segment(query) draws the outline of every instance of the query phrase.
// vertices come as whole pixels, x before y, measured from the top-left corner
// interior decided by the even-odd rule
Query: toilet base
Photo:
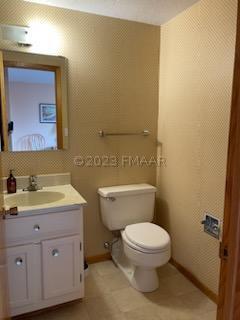
[[[133,273],[132,278],[130,281],[133,287],[139,291],[144,292],[151,292],[157,290],[159,286],[159,281],[156,269],[146,269],[139,267],[135,267],[135,269]]]
[[[123,249],[122,241],[120,238],[119,241],[114,244],[112,248],[112,258],[114,262],[117,266],[123,273],[126,277],[132,286],[137,290],[141,292],[151,292],[157,290],[159,286],[159,281],[156,269],[154,268],[149,268],[137,267],[131,264],[130,260],[126,256]]]

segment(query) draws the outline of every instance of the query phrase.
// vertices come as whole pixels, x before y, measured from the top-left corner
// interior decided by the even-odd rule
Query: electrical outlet
[[[210,214],[206,213],[202,222],[202,223],[204,226],[204,232],[205,232],[210,235],[214,237],[219,240],[220,240],[221,234],[221,222],[219,218],[217,218]]]

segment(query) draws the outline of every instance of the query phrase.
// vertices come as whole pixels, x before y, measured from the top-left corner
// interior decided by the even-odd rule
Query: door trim
[[[1,51],[0,52],[0,105],[1,109],[0,114],[1,128],[0,133],[1,131],[1,146],[0,151],[8,151],[8,145],[9,147],[8,140],[8,118],[6,102],[5,86],[4,77],[4,72],[3,55]]]
[[[218,309],[217,320],[231,320],[240,319],[240,300],[239,296],[240,292],[240,7],[238,2],[237,36],[236,43],[235,61],[233,85],[231,114],[229,140],[228,158],[226,184],[225,199],[224,221],[222,247],[226,249],[227,257],[222,257],[221,262]]]

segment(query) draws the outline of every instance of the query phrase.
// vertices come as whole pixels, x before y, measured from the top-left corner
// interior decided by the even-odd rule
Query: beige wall
[[[158,138],[162,145],[158,150],[167,161],[166,166],[158,170],[158,221],[169,230],[172,240],[173,258],[189,270],[210,289],[217,293],[220,262],[218,256],[219,242],[204,233],[201,221],[205,212],[209,212],[222,219],[223,215],[225,181],[230,108],[236,27],[237,0],[202,0],[195,5],[166,24],[161,29],[160,88],[159,101],[160,105],[158,122],[159,126]]]
[[[47,54],[64,55],[69,61],[69,123],[70,147],[68,151],[64,151],[33,153],[4,153],[3,158],[3,172],[5,176],[11,167],[16,168],[16,175],[35,173],[49,173],[70,171],[72,175],[72,183],[88,202],[88,206],[85,210],[85,226],[86,254],[90,256],[103,253],[103,242],[109,239],[110,235],[102,225],[100,219],[98,199],[96,191],[98,187],[119,184],[143,182],[155,183],[156,173],[154,168],[96,168],[76,167],[73,162],[74,156],[81,155],[142,154],[148,156],[154,156],[156,152],[157,118],[158,106],[158,72],[160,28],[152,26],[61,9],[33,4],[17,0],[0,0],[0,23],[23,25],[34,25],[35,30],[41,21],[39,38],[30,51]],[[100,128],[112,131],[150,129],[151,137],[115,137],[103,139],[99,138],[97,133]],[[0,48],[15,49],[12,45],[2,42]],[[53,30],[54,36],[51,40],[47,39]]]
[[[41,23],[40,32],[57,35],[50,40],[40,35],[36,44],[28,50],[32,52],[67,56],[69,63],[69,106],[70,148],[66,151],[31,153],[6,153],[2,155],[4,176],[10,168],[16,168],[16,174],[71,172],[73,185],[88,200],[88,206],[85,210],[85,226],[86,252],[88,256],[104,253],[103,242],[111,236],[102,225],[100,219],[98,199],[96,191],[99,186],[139,182],[155,183],[156,173],[154,167],[146,168],[90,168],[73,166],[73,158],[77,155],[144,155],[148,157],[155,155],[156,147],[158,100],[158,73],[160,28],[152,26],[77,12],[32,4],[17,0],[0,0],[0,22],[8,24],[35,25]],[[237,0],[203,0],[198,3],[163,26],[161,36],[160,94],[159,129],[158,137],[162,144],[162,154],[167,160],[167,166],[159,169],[157,175],[159,187],[157,213],[159,222],[170,231],[173,244],[173,257],[192,272],[211,289],[216,292],[219,273],[218,242],[202,232],[201,222],[204,212],[211,212],[222,219],[223,209],[227,145],[234,49]],[[136,137],[116,137],[101,139],[97,136],[97,131],[101,128],[112,131],[149,129],[152,135],[148,138]],[[16,50],[14,46],[5,42],[0,42],[0,48]]]

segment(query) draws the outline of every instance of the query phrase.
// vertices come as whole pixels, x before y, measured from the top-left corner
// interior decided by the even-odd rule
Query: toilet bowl
[[[170,238],[167,232],[162,228],[152,223],[138,223],[127,226],[121,233],[123,244],[123,249],[126,256],[130,261],[134,267],[134,271],[130,280],[133,287],[142,292],[150,292],[155,290],[159,287],[159,283],[156,268],[166,264],[169,260],[171,255],[170,244]]]

